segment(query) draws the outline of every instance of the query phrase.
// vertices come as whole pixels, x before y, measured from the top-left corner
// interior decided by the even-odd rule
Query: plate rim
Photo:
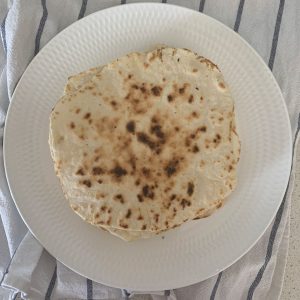
[[[75,24],[87,22],[87,19],[99,15],[104,14],[108,11],[130,9],[135,9],[135,7],[140,7],[149,6],[146,8],[157,7],[164,8],[169,7],[173,7],[179,10],[184,10],[192,12],[200,18],[203,18],[215,23],[232,34],[247,46],[247,47],[258,59],[274,83],[274,87],[277,91],[284,109],[286,121],[288,126],[288,136],[289,145],[286,146],[290,151],[288,159],[290,168],[289,175],[285,179],[285,188],[281,195],[281,199],[273,213],[272,217],[268,222],[268,224],[257,238],[250,246],[246,247],[239,257],[238,257],[233,261],[223,264],[224,266],[217,270],[211,272],[211,274],[197,281],[191,281],[189,280],[181,285],[170,285],[163,288],[164,289],[172,289],[184,287],[203,281],[216,275],[220,272],[225,270],[240,259],[253,248],[266,231],[274,219],[284,199],[287,190],[291,175],[291,169],[293,161],[293,142],[291,124],[286,103],[278,83],[273,74],[263,59],[257,52],[243,37],[226,25],[210,16],[196,10],[173,4],[163,3],[139,2],[141,3],[129,3],[125,6],[119,5],[107,8],[94,12],[83,18],[74,22],[65,28],[48,41],[44,46],[30,62],[20,78],[14,90],[7,110],[3,139],[3,158],[5,174],[10,193],[18,212],[28,229],[44,248],[57,260],[76,273],[84,277],[88,277],[64,262],[62,257],[58,257],[52,254],[52,251],[49,251],[35,234],[22,214],[11,186],[11,179],[13,176],[8,169],[7,160],[8,152],[6,139],[8,128],[7,123],[12,119],[11,114],[12,106],[14,105],[16,97],[15,95],[27,74],[34,65],[37,59],[47,50],[44,50],[60,36],[64,34]],[[109,282],[101,281],[100,283],[116,288],[124,288],[128,289],[130,287],[120,287]],[[154,290],[151,288],[147,289],[143,288],[141,289],[135,288],[136,291],[143,291],[148,292]],[[96,283],[100,281],[91,277]]]

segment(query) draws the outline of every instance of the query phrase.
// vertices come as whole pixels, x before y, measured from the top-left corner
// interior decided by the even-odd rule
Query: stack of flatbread
[[[240,152],[240,144],[235,125],[234,104],[230,91],[218,67],[209,60],[186,49],[162,47],[147,53],[131,53],[102,67],[91,69],[69,78],[64,94],[55,106],[51,114],[49,142],[56,173],[60,180],[64,194],[73,210],[86,221],[111,233],[125,240],[147,238],[180,225],[187,221],[207,217],[217,208],[221,207],[224,200],[236,187],[236,170]]]

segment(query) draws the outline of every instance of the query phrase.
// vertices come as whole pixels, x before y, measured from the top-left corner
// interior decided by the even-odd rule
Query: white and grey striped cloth
[[[289,186],[282,203],[272,224],[254,247],[241,259],[226,270],[207,280],[191,286],[175,290],[142,295],[104,286],[76,274],[50,256],[33,237],[20,218],[9,193],[4,173],[1,148],[0,179],[0,299],[128,299],[170,299],[174,300],[215,299],[248,299],[278,299],[281,292],[288,245],[289,227],[289,215],[294,175],[292,170]],[[296,146],[296,138],[299,127],[300,102],[298,98],[300,89],[300,17],[300,1],[296,0],[222,0],[166,0],[161,2],[185,6],[202,12],[219,20],[243,36],[257,51],[263,58],[273,72],[281,88],[287,104]],[[15,87],[22,74],[34,56],[47,42],[68,25],[93,12],[107,7],[139,1],[98,0],[0,0],[1,43],[0,48],[0,133],[2,138],[7,108]]]

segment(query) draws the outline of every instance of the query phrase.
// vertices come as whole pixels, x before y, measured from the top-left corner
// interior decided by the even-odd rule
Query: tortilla
[[[218,67],[210,61],[188,50],[164,47],[147,53],[131,53],[103,67],[96,68],[69,79],[64,95],[58,102],[51,113],[49,142],[52,158],[65,195],[74,211],[89,223],[102,228],[126,240],[148,237],[178,226],[189,220],[205,217],[222,205],[224,199],[232,192],[236,185],[236,169],[240,153],[240,144],[235,126],[234,103],[229,89]]]

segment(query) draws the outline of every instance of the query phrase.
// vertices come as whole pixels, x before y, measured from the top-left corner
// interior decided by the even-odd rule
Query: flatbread
[[[105,229],[126,240],[152,236],[156,234],[178,226],[189,220],[205,217],[212,213],[232,191],[236,185],[236,168],[240,153],[240,143],[235,127],[234,105],[230,91],[218,67],[210,61],[186,49],[166,48],[157,49],[148,53],[131,53],[103,67],[96,68],[69,79],[64,95],[55,106],[51,114],[49,139],[51,154],[55,164],[55,170],[61,182],[64,193],[74,211],[89,223]]]

